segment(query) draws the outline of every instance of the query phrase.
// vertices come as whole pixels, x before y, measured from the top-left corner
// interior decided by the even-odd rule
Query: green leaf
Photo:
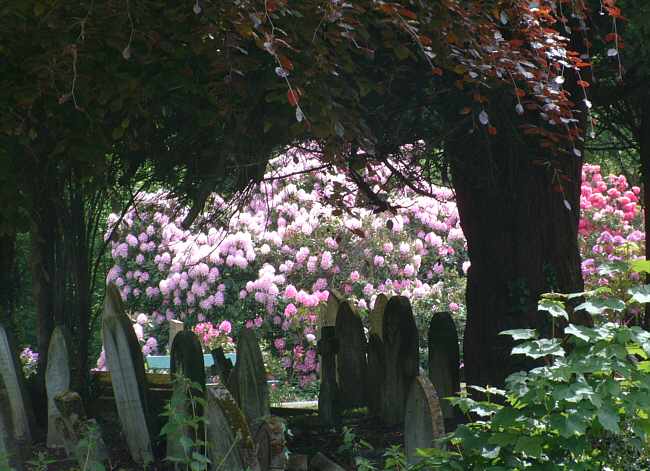
[[[542,299],[538,304],[538,310],[548,312],[552,317],[556,318],[560,317],[569,320],[568,315],[566,311],[562,302],[560,301],[548,299]]]
[[[528,456],[533,457],[537,457],[541,454],[542,450],[542,445],[543,443],[541,437],[533,437],[521,436],[517,441],[515,448],[515,452],[524,453]]]
[[[638,260],[633,260],[629,262],[629,266],[631,271],[641,273],[650,273],[650,260],[646,260],[640,259]]]
[[[535,329],[514,329],[512,330],[508,330],[500,332],[499,335],[507,335],[511,336],[515,340],[527,340],[537,338],[537,333]]]
[[[608,310],[619,311],[623,311],[626,306],[624,302],[619,299],[611,298],[598,298],[588,300],[581,304],[576,307],[575,310],[586,310],[590,314],[595,315],[599,315]]]
[[[650,285],[643,285],[641,286],[636,286],[629,288],[628,292],[631,296],[631,300],[641,304],[650,303]]]
[[[570,323],[564,330],[565,335],[571,335],[580,339],[586,342],[588,342],[593,338],[597,336],[593,329],[587,327],[575,325]]]
[[[518,354],[525,355],[534,359],[541,358],[550,355],[560,357],[565,357],[565,352],[558,339],[541,339],[539,340],[524,343],[513,348],[512,353],[514,355]]]
[[[604,428],[609,431],[616,434],[620,433],[619,422],[619,416],[616,410],[609,404],[605,404],[598,408],[597,416],[599,421]]]

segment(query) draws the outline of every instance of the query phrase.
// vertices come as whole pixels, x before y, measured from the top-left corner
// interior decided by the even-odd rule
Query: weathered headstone
[[[343,301],[339,305],[335,329],[338,342],[337,363],[337,374],[339,390],[339,400],[343,408],[351,408],[366,405],[366,391],[365,384],[367,365],[366,353],[368,349],[362,321],[358,314],[353,309],[347,301]]]
[[[193,331],[185,330],[178,333],[174,338],[171,349],[170,364],[170,370],[173,380],[173,389],[171,403],[174,414],[189,417],[194,414],[198,417],[203,416],[201,401],[195,401],[192,405],[192,397],[204,397],[206,379],[203,352],[199,339]],[[198,436],[202,436],[201,430],[187,426],[172,428],[167,435],[167,457],[182,459],[185,455],[181,440],[182,436],[193,440]]]
[[[169,334],[168,347],[171,353],[172,344],[173,346],[173,341],[176,335],[184,330],[184,322],[177,320],[173,319],[168,322],[169,330]]]
[[[369,319],[368,361],[367,376],[367,383],[368,413],[372,416],[380,416],[383,402],[383,383],[385,372],[385,358],[384,345],[382,339],[383,333],[383,322],[384,312],[388,299],[383,293],[377,296],[373,309],[370,313]]]
[[[312,458],[310,462],[310,470],[317,471],[345,471],[345,469],[330,459],[322,453],[318,451]]]
[[[148,394],[142,352],[130,320],[125,313],[123,303],[119,291],[115,285],[108,284],[106,291],[102,321],[102,334],[107,366],[110,371],[116,406],[127,445],[132,458],[136,462],[141,464],[152,462],[154,458],[152,448],[153,422],[148,410]]]
[[[219,347],[211,351],[213,362],[212,372],[214,376],[218,376],[220,380],[223,385],[228,385],[230,374],[233,368],[233,365],[230,359],[226,357],[224,351],[222,347]]]
[[[292,453],[289,457],[287,471],[308,471],[308,456],[303,454],[296,454]]]
[[[414,378],[418,375],[419,363],[419,335],[409,300],[402,296],[394,296],[387,303],[384,311],[383,328],[383,337],[385,360],[385,365],[383,387],[382,421],[390,426],[400,423],[404,420],[405,406],[409,388]]]
[[[327,303],[323,305],[319,314],[319,334],[324,327],[334,327],[336,324],[336,319],[338,314],[339,306],[343,299],[341,294],[335,289],[331,289],[328,298]]]
[[[247,419],[251,423],[258,418],[270,415],[269,393],[266,372],[262,355],[258,340],[254,330],[245,327],[240,333],[237,343],[237,361],[229,379],[230,389]]]
[[[2,325],[0,325],[0,374],[8,399],[8,403],[11,414],[11,422],[13,430],[13,438],[16,442],[19,448],[30,445],[32,440],[32,433],[34,421],[31,407],[28,396],[26,392],[22,370],[12,341]]]
[[[206,417],[208,421],[207,428],[208,450],[208,456],[211,461],[213,470],[222,470],[243,471],[248,468],[252,471],[261,471],[257,456],[256,448],[246,419],[233,397],[224,386],[215,384],[207,386],[207,402]]]
[[[70,366],[70,360],[68,336],[63,326],[57,326],[52,333],[48,349],[47,358],[47,366],[45,376],[48,406],[47,446],[51,448],[64,447],[64,439],[55,426],[55,422],[60,413],[54,401],[55,396],[65,391],[69,390],[71,377]]]
[[[376,297],[374,305],[369,315],[369,331],[370,335],[377,335],[381,339],[383,339],[383,321],[385,309],[389,299],[385,294],[381,293]]]
[[[105,463],[108,459],[108,452],[99,426],[95,420],[86,418],[81,398],[77,393],[69,390],[56,395],[53,399],[59,413],[54,420],[54,425],[63,441],[63,445],[68,456],[74,456],[82,469],[94,469]]]
[[[442,398],[458,395],[460,391],[459,363],[460,359],[458,335],[451,313],[447,312],[440,312],[435,314],[431,320],[428,332],[428,348],[429,370],[428,376],[437,392],[440,399],[444,418],[449,425],[454,422],[455,414],[454,409],[450,402]]]
[[[0,469],[9,469],[13,468],[17,471],[22,471],[23,468],[20,450],[14,438],[14,432],[12,422],[12,414],[7,389],[6,391],[1,375],[0,378]]]
[[[257,450],[257,456],[261,471],[283,471],[287,468],[288,458],[288,451],[286,447],[286,440],[285,436],[286,426],[283,420],[278,417],[270,416],[258,420],[252,425],[253,440]]]
[[[318,399],[318,403],[319,417],[322,425],[326,427],[331,427],[335,425],[339,422],[338,388],[336,376],[336,354],[338,350],[338,341],[335,335],[335,327],[331,326],[321,327],[321,337],[318,343],[318,352],[320,355],[320,389]]]
[[[416,451],[419,448],[430,448],[436,446],[435,440],[444,436],[445,432],[441,407],[435,389],[427,377],[419,376],[414,379],[409,391],[406,407],[404,437],[407,460],[409,464],[415,464],[421,460]]]

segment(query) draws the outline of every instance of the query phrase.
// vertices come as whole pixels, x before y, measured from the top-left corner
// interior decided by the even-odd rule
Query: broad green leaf
[[[586,310],[590,314],[595,315],[599,315],[607,310],[620,311],[624,310],[626,306],[624,302],[618,299],[612,298],[597,298],[588,300],[576,307],[575,310]]]
[[[641,304],[650,303],[650,285],[643,285],[641,286],[636,286],[632,287],[627,291],[631,296],[631,300]]]
[[[575,325],[570,323],[564,330],[565,335],[571,335],[580,339],[588,343],[590,339],[596,336],[596,334],[593,329],[587,327]]]
[[[605,404],[598,408],[597,416],[599,421],[604,428],[609,431],[616,434],[620,433],[619,422],[619,416],[616,410],[613,409],[611,405]]]
[[[543,440],[539,437],[533,437],[521,436],[517,441],[515,448],[515,452],[524,453],[528,456],[533,457],[537,457],[541,454],[542,450]]]
[[[650,273],[650,260],[646,260],[640,259],[638,260],[633,260],[629,262],[630,270],[634,272],[643,273]]]
[[[539,340],[531,341],[517,346],[513,348],[512,353],[514,355],[518,354],[525,355],[534,359],[542,358],[542,357],[550,355],[560,357],[565,357],[565,352],[558,339],[541,339]]]
[[[500,335],[507,335],[511,336],[515,340],[527,340],[537,338],[537,333],[535,329],[514,329],[512,330],[508,330],[500,332]]]
[[[560,317],[568,320],[568,315],[566,311],[562,302],[556,300],[546,299],[542,299],[538,304],[538,310],[545,311],[549,313],[552,317],[556,318]]]

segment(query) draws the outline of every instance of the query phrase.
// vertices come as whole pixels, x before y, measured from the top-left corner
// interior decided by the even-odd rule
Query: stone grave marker
[[[409,391],[406,407],[404,436],[406,457],[409,464],[415,464],[421,460],[416,451],[419,448],[430,448],[436,445],[433,441],[445,435],[442,411],[435,389],[427,377],[417,376],[413,381]]]
[[[347,301],[339,303],[339,309],[336,319],[335,331],[338,342],[338,349],[336,362],[339,391],[339,400],[342,407],[349,408],[367,405],[365,383],[367,367],[366,353],[367,349],[367,343],[363,328],[362,320]]]
[[[450,312],[439,312],[434,315],[430,322],[428,333],[428,347],[429,369],[428,376],[436,391],[440,400],[445,421],[450,424],[454,422],[455,418],[454,408],[449,401],[442,398],[458,395],[460,391],[460,385],[459,366],[460,358],[458,336],[455,324]]]
[[[9,399],[8,392],[5,387],[1,375],[0,377],[0,469],[5,469],[14,468],[18,471],[22,471],[23,468],[20,449],[14,438],[14,433],[12,421],[12,414]]]
[[[10,423],[12,424],[13,434],[13,438],[19,448],[25,447],[31,445],[34,420],[31,405],[25,387],[22,369],[15,350],[13,342],[8,334],[2,325],[0,325],[0,375],[8,400],[8,404],[11,415]]]
[[[172,344],[173,346],[173,341],[176,335],[184,330],[184,322],[177,320],[173,319],[168,322],[169,330],[169,334],[168,347],[171,353]]]
[[[211,351],[211,353],[213,360],[212,374],[219,377],[223,385],[228,385],[229,381],[230,374],[233,368],[233,365],[230,359],[226,357],[224,351],[222,347],[219,347]]]
[[[63,445],[68,456],[74,457],[82,469],[94,469],[104,465],[108,459],[108,450],[103,439],[100,427],[94,419],[87,419],[85,414],[81,397],[75,392],[67,390],[56,395],[53,399],[59,413],[55,419],[54,424],[63,440]]]
[[[261,471],[284,471],[288,463],[288,451],[286,447],[286,440],[285,436],[286,426],[284,422],[281,418],[273,416],[270,416],[256,420],[251,429],[253,436],[253,440],[257,450],[257,456]]]
[[[153,462],[152,442],[151,437],[154,434],[151,417],[148,410],[148,394],[142,352],[130,320],[125,313],[123,303],[119,291],[115,285],[111,283],[107,287],[102,320],[102,335],[108,370],[110,371],[116,406],[127,445],[132,458],[136,462],[141,464]]]
[[[194,412],[198,416],[202,416],[203,412],[200,403],[195,403],[196,411],[193,409],[191,396],[204,397],[206,380],[204,358],[200,342],[194,331],[184,330],[175,335],[171,348],[170,363],[170,370],[173,380],[173,387],[171,405],[175,412],[189,418]],[[182,437],[186,436],[193,440],[196,434],[202,436],[202,430],[194,430],[188,426],[183,429],[176,428],[167,433],[167,456],[171,458],[184,458],[184,452],[180,442]]]
[[[319,323],[320,325],[319,334],[324,327],[334,327],[336,324],[336,319],[338,314],[339,306],[343,299],[341,294],[335,289],[331,289],[329,293],[328,299],[326,304],[321,307]]]
[[[55,396],[69,389],[71,376],[70,368],[69,337],[63,326],[57,326],[52,333],[48,349],[47,358],[47,365],[45,377],[48,405],[47,447],[52,448],[59,448],[64,446],[64,439],[56,428],[55,422],[60,413],[54,401]]]
[[[369,326],[368,354],[367,383],[368,413],[372,416],[380,416],[382,408],[383,385],[383,381],[385,373],[385,359],[384,346],[382,338],[383,320],[384,312],[388,299],[383,293],[377,296],[373,309],[369,315]]]
[[[382,421],[388,425],[395,425],[404,421],[404,411],[409,388],[414,378],[418,375],[419,367],[419,335],[409,300],[402,296],[394,296],[387,303],[384,311],[383,326],[383,336],[385,365],[382,396]]]
[[[237,361],[229,379],[230,389],[244,414],[250,423],[261,417],[269,415],[270,411],[269,395],[267,377],[262,355],[258,340],[254,330],[245,327],[240,333],[237,343]]]
[[[383,339],[383,320],[385,309],[389,299],[385,294],[381,293],[376,297],[375,302],[373,308],[369,314],[369,331],[370,335],[375,335],[379,337],[379,339]]]
[[[335,335],[335,327],[331,326],[321,327],[321,337],[318,343],[318,352],[321,358],[320,363],[320,377],[321,381],[318,399],[318,405],[319,417],[322,425],[328,427],[336,425],[339,421],[338,388],[336,373],[336,354],[338,350],[338,341]]]
[[[212,384],[207,386],[207,402],[206,417],[208,421],[207,429],[208,449],[208,456],[211,461],[213,470],[243,471],[247,469],[254,471],[261,471],[259,462],[257,458],[257,451],[246,418],[230,393],[223,385]]]

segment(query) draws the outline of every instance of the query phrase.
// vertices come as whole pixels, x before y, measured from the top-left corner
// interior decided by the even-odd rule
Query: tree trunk
[[[499,134],[495,137],[477,136],[484,133],[480,128],[471,135],[461,131],[449,141],[446,149],[451,161],[452,178],[456,194],[461,225],[466,236],[471,267],[468,272],[466,299],[467,305],[467,322],[464,339],[465,378],[468,384],[501,386],[509,374],[529,366],[525,359],[511,356],[512,343],[509,337],[498,335],[501,331],[518,328],[537,328],[543,334],[551,335],[549,316],[537,311],[538,297],[545,292],[578,292],[583,290],[577,237],[581,170],[581,159],[573,155],[556,158],[544,154],[538,142],[524,142],[512,122],[496,123]],[[557,180],[551,170],[535,162],[539,160],[554,161],[555,168],[563,171],[566,178]],[[562,183],[562,192],[556,185]]]
[[[15,337],[15,325],[13,315],[15,304],[16,288],[15,254],[16,233],[10,233],[0,234],[0,324],[4,325],[10,333],[11,332]]]
[[[650,111],[648,108],[650,105],[650,94],[646,94],[643,98],[641,109],[639,110],[641,115],[640,122],[640,128],[637,134],[639,149],[639,154],[641,165],[643,192],[644,222],[644,231],[647,233],[650,226]],[[646,304],[644,320],[644,327],[650,330],[650,305]],[[646,235],[645,250],[645,256],[646,260],[650,260],[650,244],[648,244]],[[650,273],[646,277],[646,283],[650,283]]]

